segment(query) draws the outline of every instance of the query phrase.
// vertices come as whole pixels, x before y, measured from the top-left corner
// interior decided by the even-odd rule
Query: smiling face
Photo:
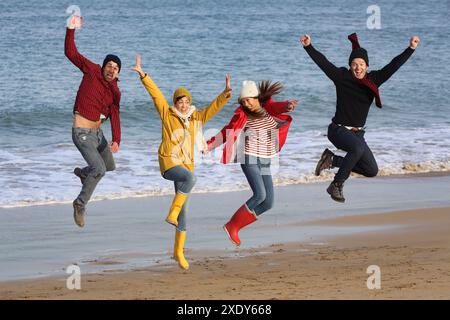
[[[258,98],[252,97],[246,97],[248,98],[243,98],[239,101],[242,106],[252,112],[258,112],[261,108],[260,102],[259,102]]]
[[[363,79],[367,73],[368,67],[365,61],[366,60],[364,60],[360,58],[356,58],[352,60],[350,67],[352,73],[355,78],[359,79]]]
[[[190,108],[190,99],[185,96],[178,98],[174,106],[182,115],[187,114]]]
[[[102,71],[103,71],[103,75],[104,79],[108,82],[111,82],[116,79],[119,73],[119,68],[118,64],[112,61],[109,61],[105,66]]]

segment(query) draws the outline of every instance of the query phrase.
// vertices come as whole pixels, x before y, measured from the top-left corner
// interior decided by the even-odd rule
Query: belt
[[[357,127],[345,126],[341,124],[337,124],[333,122],[332,123],[337,126],[342,126],[349,130],[353,132],[357,132],[362,131],[366,128],[364,127]]]

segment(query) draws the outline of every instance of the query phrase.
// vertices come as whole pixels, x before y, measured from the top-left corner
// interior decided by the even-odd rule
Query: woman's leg
[[[180,231],[186,231],[186,214],[188,210],[190,195],[187,195],[186,199],[182,207],[178,217],[178,223],[177,230]],[[178,184],[179,186],[180,182],[174,182],[175,188],[175,193],[177,193],[179,189]]]
[[[263,177],[261,173],[261,168],[260,164],[249,164],[245,163],[240,165],[245,175],[253,193],[252,197],[245,202],[249,210],[254,212],[254,209],[259,205],[265,201],[266,197],[266,189],[264,183]]]
[[[178,219],[181,212],[190,192],[195,185],[196,179],[192,172],[180,166],[177,166],[170,169],[163,173],[163,178],[176,182],[176,194],[168,214],[165,220],[176,227],[178,227]]]
[[[181,268],[186,270],[189,269],[189,264],[184,255],[184,247],[186,239],[186,214],[188,209],[189,199],[189,194],[187,197],[182,207],[177,219],[178,225],[175,231],[175,236],[173,257],[178,263]],[[179,187],[183,182],[174,182],[175,189],[175,193],[178,193]]]
[[[189,264],[184,255],[184,247],[186,239],[186,231],[180,231],[176,228],[175,236],[174,249],[173,256],[174,258],[178,263],[181,268],[186,270],[189,269]]]
[[[273,182],[272,177],[270,171],[270,159],[267,159],[265,164],[261,164],[262,170],[263,175],[262,176],[266,196],[263,202],[258,205],[254,210],[255,214],[258,216],[272,208],[274,203],[274,193]]]
[[[177,166],[168,170],[163,173],[163,178],[176,182],[177,182],[177,188],[178,188],[177,192],[181,192],[185,194],[189,194],[193,188],[196,182],[196,178],[192,172],[186,169],[181,166]]]
[[[271,202],[270,197],[273,196],[273,192],[270,192],[270,188],[266,189],[266,182],[268,187],[270,185],[269,180],[262,173],[262,169],[266,169],[261,166],[261,161],[252,157],[246,157],[245,163],[240,165],[246,176],[254,195],[243,205],[237,210],[228,222],[224,225],[224,229],[228,235],[230,239],[235,245],[239,246],[241,242],[238,234],[240,229],[256,221],[256,208],[267,200],[266,205]],[[268,197],[268,192],[270,193],[269,198]]]

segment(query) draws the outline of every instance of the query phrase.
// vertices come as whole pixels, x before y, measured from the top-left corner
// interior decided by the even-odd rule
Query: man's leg
[[[366,177],[375,177],[378,173],[378,166],[373,154],[371,150],[366,143],[366,147],[365,151],[360,159],[356,164],[352,171],[359,174],[363,175]]]
[[[111,151],[108,143],[102,132],[101,133],[101,141],[99,147],[97,148],[104,162],[107,173],[109,171],[114,171],[116,167],[113,155]]]
[[[74,128],[72,137],[75,144],[88,165],[87,169],[85,171],[86,175],[82,189],[76,200],[78,204],[85,206],[90,199],[97,184],[104,175],[106,171],[105,163],[101,155],[98,150],[99,143],[97,133],[97,129],[86,129]]]
[[[333,156],[333,166],[339,167],[339,169],[327,190],[333,200],[340,202],[346,202],[343,193],[343,184],[348,178],[350,174],[354,169],[356,165],[367,151],[368,147],[364,139],[364,131],[356,132],[351,131],[342,126],[338,126],[331,123],[328,130],[328,138],[333,144],[336,147],[347,152],[346,157]]]
[[[378,166],[373,154],[371,150],[363,138],[364,144],[364,150],[362,155],[351,171],[368,177],[375,177],[378,172]],[[336,155],[333,155],[332,167],[336,167],[341,168],[339,167],[343,166],[344,157]]]
[[[101,141],[97,149],[101,156],[105,164],[106,169],[107,173],[109,171],[114,171],[116,167],[115,166],[115,162],[111,151],[107,141],[102,132],[101,133]],[[81,168],[78,167],[74,169],[74,174],[80,178],[82,184],[84,184],[86,178],[90,170],[90,166],[88,165],[87,167]]]
[[[336,173],[334,181],[341,182],[345,182],[356,165],[367,151],[368,149],[371,155],[371,153],[363,137],[364,133],[363,131],[355,133],[341,126],[331,128],[331,124],[328,133],[328,138],[336,148],[346,151],[347,153],[345,157],[335,156],[333,158],[333,167],[339,167],[338,173]]]

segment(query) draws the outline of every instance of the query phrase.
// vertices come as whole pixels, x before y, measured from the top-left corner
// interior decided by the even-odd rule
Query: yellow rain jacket
[[[188,113],[189,116],[183,119],[174,107],[168,104],[163,94],[150,77],[147,75],[141,79],[143,84],[149,93],[153,100],[155,107],[159,114],[162,121],[162,141],[158,152],[158,156],[161,174],[176,166],[181,166],[192,172],[194,171],[194,147],[197,138],[203,145],[202,125],[211,119],[215,114],[221,110],[231,97],[231,91],[227,92],[222,92],[208,107],[202,110],[197,110],[193,105]]]

